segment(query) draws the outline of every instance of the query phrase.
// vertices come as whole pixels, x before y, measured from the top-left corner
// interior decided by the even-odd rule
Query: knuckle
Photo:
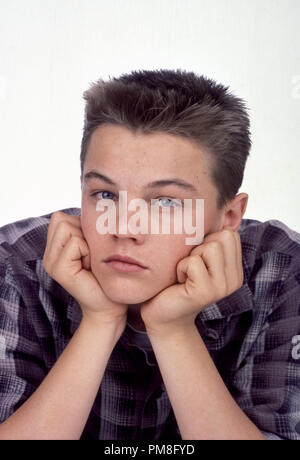
[[[67,230],[71,229],[80,231],[80,230],[75,224],[76,220],[74,223],[70,221],[70,217],[72,217],[60,211],[55,211],[52,215],[50,220],[52,225],[53,226],[58,228],[67,229]]]
[[[56,223],[60,221],[64,217],[64,213],[60,211],[55,211],[51,216],[50,221]]]
[[[69,229],[69,223],[67,221],[63,220],[59,220],[57,223],[57,228],[61,229],[59,230],[64,229]]]
[[[60,238],[64,238],[67,235],[71,238],[75,237],[76,235],[80,235],[81,237],[82,233],[79,229],[74,226],[69,222],[64,220],[62,220],[58,222],[57,227],[57,231]]]
[[[199,256],[195,255],[191,255],[193,256],[190,256],[190,263],[194,265],[198,263],[199,259]]]
[[[228,229],[224,229],[222,233],[223,236],[227,238],[232,237],[233,233],[232,230]]]
[[[208,243],[210,248],[210,249],[214,251],[219,250],[219,249],[221,245],[222,244],[218,241],[212,241]]]
[[[224,229],[220,234],[220,240],[225,243],[232,240],[233,234],[232,230],[226,229]]]

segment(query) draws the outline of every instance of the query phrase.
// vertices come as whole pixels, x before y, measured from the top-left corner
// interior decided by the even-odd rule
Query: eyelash
[[[99,190],[101,191],[97,191],[90,194],[91,197],[97,197],[98,194],[105,192],[112,193],[110,194],[114,195],[113,193],[106,190]]]
[[[173,199],[169,197],[165,196],[161,196],[163,197],[156,198],[155,201],[162,198],[166,198],[174,202],[175,203],[175,207],[180,206],[182,206],[182,201],[179,199]],[[99,190],[101,191],[97,191],[90,194],[91,197],[93,197],[97,198],[97,195],[104,192],[107,192],[115,196],[115,194],[106,190]],[[103,198],[106,199],[108,198]]]

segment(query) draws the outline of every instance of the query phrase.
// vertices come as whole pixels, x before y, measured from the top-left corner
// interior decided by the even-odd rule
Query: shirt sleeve
[[[3,261],[0,261],[0,424],[10,416],[25,402],[37,388],[47,373],[43,362],[41,350],[34,329],[28,320],[26,307],[21,295],[14,285],[14,280]]]
[[[182,440],[182,439],[174,413],[174,412],[171,406],[169,415],[165,423],[163,432],[160,438],[160,440]]]
[[[233,380],[233,397],[246,414],[269,440],[300,440],[300,273],[299,260],[293,260],[288,271],[287,275],[279,288],[279,292],[261,329],[250,351],[241,364]]]

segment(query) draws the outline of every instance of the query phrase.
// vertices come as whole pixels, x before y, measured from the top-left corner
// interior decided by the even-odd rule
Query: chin
[[[93,272],[105,294],[109,299],[116,303],[133,304],[138,304],[149,300],[155,296],[164,289],[171,285],[170,279],[166,279],[154,277],[146,277],[143,279],[138,276],[133,275],[125,276],[117,274],[116,275],[108,273],[103,270],[94,270]]]
[[[138,304],[144,302],[149,299],[143,295],[137,295],[134,293],[127,293],[129,294],[123,293],[116,293],[115,289],[109,290],[111,289],[106,289],[102,288],[106,296],[112,301],[117,303],[126,304]]]
[[[154,296],[156,292],[148,286],[147,289],[143,289],[142,287],[137,285],[133,280],[123,280],[111,278],[109,280],[105,279],[99,281],[105,295],[112,301],[117,303],[130,304],[136,304],[144,302]]]

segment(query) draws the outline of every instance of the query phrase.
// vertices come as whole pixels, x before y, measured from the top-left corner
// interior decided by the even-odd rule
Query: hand
[[[48,230],[47,238],[47,242],[43,259],[43,265],[48,274],[72,295],[78,301],[83,313],[83,318],[91,320],[92,324],[99,320],[102,322],[107,322],[121,321],[126,327],[127,310],[128,306],[111,301],[104,293],[100,285],[91,270],[90,263],[90,253],[88,245],[84,238],[81,226],[80,216],[72,216],[59,211],[52,214]]]
[[[225,229],[215,233],[211,233],[204,238],[203,243],[193,249],[188,256],[177,263],[177,283],[167,288],[148,301],[143,303],[141,307],[141,315],[148,332],[158,332],[163,331],[169,333],[175,329],[180,331],[184,327],[188,328],[193,325],[197,314],[209,305],[233,293],[242,286],[244,277],[243,272],[240,236],[238,232]]]

